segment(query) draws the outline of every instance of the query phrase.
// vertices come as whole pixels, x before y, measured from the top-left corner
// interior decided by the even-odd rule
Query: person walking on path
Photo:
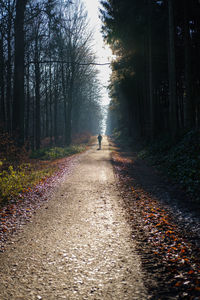
[[[99,147],[99,151],[101,149],[101,145],[102,137],[100,133],[97,138],[98,139]]]

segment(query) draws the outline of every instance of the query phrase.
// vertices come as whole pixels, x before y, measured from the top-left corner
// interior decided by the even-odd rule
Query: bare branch
[[[51,63],[59,63],[63,64],[80,65],[80,66],[83,65],[99,65],[97,66],[111,65],[111,63],[110,62],[102,63],[96,63],[92,62],[86,63],[73,62],[60,60],[46,60],[44,61],[31,61],[26,64],[27,65],[38,63],[40,64]]]

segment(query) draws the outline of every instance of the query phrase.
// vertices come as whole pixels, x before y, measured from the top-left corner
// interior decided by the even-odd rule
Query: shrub
[[[166,173],[177,182],[182,185],[185,189],[187,191],[198,200],[199,198],[200,172],[200,131],[191,131],[182,137],[176,144],[170,143],[168,139],[164,138],[164,139],[158,141],[142,150],[138,155],[142,158],[149,158],[153,164],[159,166],[165,174]]]
[[[30,164],[26,163],[20,164],[20,161],[9,161],[2,156],[0,162],[0,203],[3,201],[8,201],[11,199],[18,198],[20,193],[21,193],[25,190],[30,188],[52,174],[55,170],[57,164],[47,163],[39,161],[35,161]],[[85,150],[86,146],[78,145],[71,145],[73,146],[63,148],[59,147],[41,149],[36,151],[32,152],[31,157],[34,158],[38,158],[42,160],[52,160],[72,155],[81,152]]]
[[[163,165],[166,169],[169,175],[181,184],[187,191],[191,193],[197,197],[199,197],[200,172],[200,146],[199,148],[200,142],[200,136],[199,132],[191,132],[184,136],[182,140],[165,155],[165,160],[163,161]]]
[[[31,153],[30,158],[37,158],[43,160],[52,160],[69,156],[83,151],[86,149],[86,146],[82,145],[70,145],[72,146],[61,148],[63,147],[58,147],[46,148],[34,151]]]
[[[15,171],[12,165],[9,166],[8,170],[5,170],[0,173],[0,200],[9,200],[19,196],[20,193],[29,188],[30,188],[36,184],[42,179],[52,174],[54,170],[51,166],[51,168],[45,168],[37,170],[33,169],[35,168],[29,164],[21,164]]]
[[[1,173],[0,174],[0,192],[3,199],[5,198],[9,199],[16,195],[17,194],[19,194],[23,187],[24,173],[22,172],[18,172],[14,171],[12,166],[9,166],[9,170],[8,171],[4,171]]]

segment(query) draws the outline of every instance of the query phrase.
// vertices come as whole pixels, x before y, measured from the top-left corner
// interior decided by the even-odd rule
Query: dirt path
[[[42,207],[18,235],[14,236],[12,242],[4,253],[0,253],[0,300],[37,299],[92,299],[96,300],[105,299],[125,300],[148,299],[147,292],[144,286],[140,259],[135,250],[134,242],[131,237],[131,229],[127,223],[117,188],[110,160],[110,152],[107,140],[104,138],[102,150],[97,152],[96,147],[82,157],[80,162],[73,174],[64,178],[62,183],[47,204]]]

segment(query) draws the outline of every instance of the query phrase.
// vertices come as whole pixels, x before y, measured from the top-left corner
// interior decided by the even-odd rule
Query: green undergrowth
[[[72,145],[68,147],[53,147],[45,148],[33,151],[30,156],[30,158],[36,159],[47,160],[54,160],[60,158],[66,157],[71,155],[79,153],[85,150],[87,146],[83,145]]]
[[[194,201],[200,201],[200,197],[199,193],[200,189],[200,131],[191,131],[180,138],[178,142],[172,143],[165,137],[154,143],[145,147],[139,152],[138,156],[141,158],[147,158],[152,164],[156,166],[165,174],[172,178],[184,188],[192,197]]]
[[[129,135],[127,129],[119,130],[115,129],[113,132],[113,133],[111,137],[117,144],[122,144],[124,146],[129,146],[133,144],[133,140]]]
[[[25,158],[29,163],[22,163],[21,160],[11,160],[7,157],[3,158],[1,155],[0,162],[0,207],[12,199],[17,200],[21,194],[22,197],[26,191],[32,189],[36,185],[43,182],[47,178],[51,176],[58,168],[58,164],[56,160],[65,157],[84,151],[87,147],[84,145],[73,145],[65,148],[57,147],[46,148],[34,151],[30,154],[30,158]]]
[[[0,172],[0,204],[2,204],[18,197],[20,193],[24,194],[23,193],[30,189],[35,185],[41,182],[47,178],[48,177],[52,175],[55,170],[55,166],[41,166],[41,167],[33,165],[29,163],[25,163],[27,164],[22,164],[17,167],[15,167],[15,170],[11,164],[7,169]],[[1,166],[3,166],[3,164],[1,161]]]

